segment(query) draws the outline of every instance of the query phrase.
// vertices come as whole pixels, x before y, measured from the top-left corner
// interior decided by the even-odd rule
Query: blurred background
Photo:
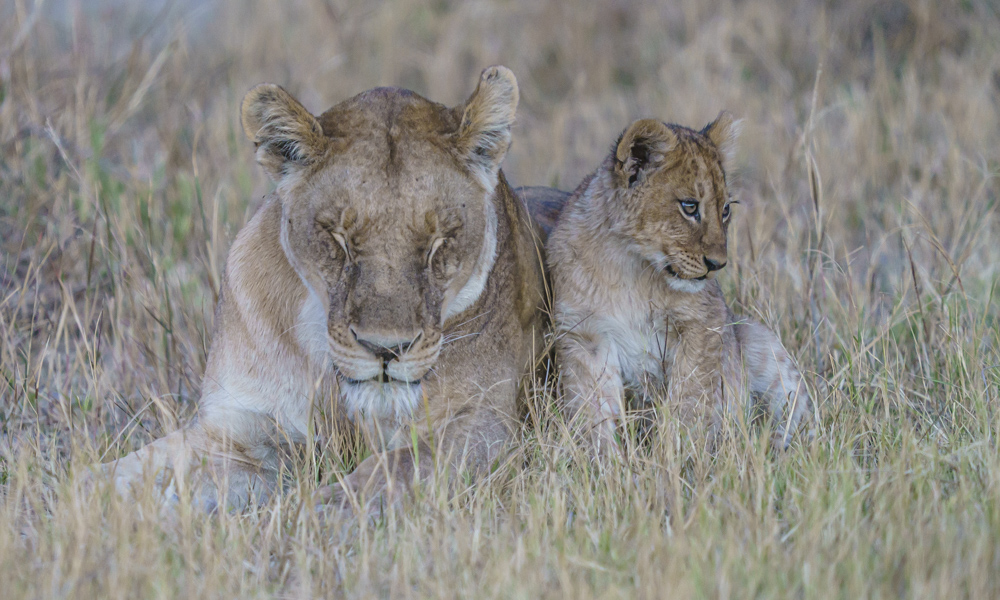
[[[484,66],[504,63],[519,77],[521,98],[513,147],[503,168],[514,185],[551,185],[570,190],[599,163],[620,131],[633,119],[648,116],[699,128],[727,108],[744,121],[732,178],[737,210],[725,284],[734,305],[774,326],[820,387],[821,401],[836,408],[838,393],[874,385],[872,373],[894,368],[888,406],[919,419],[941,412],[950,389],[930,375],[936,363],[974,337],[991,349],[998,310],[994,301],[999,259],[996,176],[1000,167],[1000,18],[997,4],[988,0],[720,1],[679,0],[670,2],[386,1],[7,0],[0,4],[0,353],[2,417],[8,432],[39,422],[57,433],[72,427],[72,415],[116,429],[142,409],[136,443],[190,413],[198,394],[227,247],[270,187],[239,127],[238,105],[246,90],[261,81],[285,86],[315,113],[370,87],[396,84],[451,106],[466,99]]]

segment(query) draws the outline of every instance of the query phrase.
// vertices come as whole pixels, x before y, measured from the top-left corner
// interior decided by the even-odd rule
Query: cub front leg
[[[725,406],[721,372],[723,344],[721,327],[717,329],[699,325],[680,329],[678,342],[673,359],[667,370],[667,402],[674,416],[687,428],[698,436],[707,435],[707,447],[714,447]]]
[[[561,372],[562,404],[570,421],[571,430],[578,434],[592,456],[600,456],[620,451],[615,435],[625,410],[624,384],[621,373],[618,354],[608,342],[585,334],[566,332],[557,341],[557,354]]]

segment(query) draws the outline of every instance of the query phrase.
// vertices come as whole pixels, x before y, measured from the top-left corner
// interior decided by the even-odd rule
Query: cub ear
[[[483,70],[476,88],[462,108],[461,122],[454,138],[459,155],[474,175],[487,190],[493,190],[497,183],[497,173],[510,145],[511,131],[519,98],[518,84],[512,72],[504,66],[492,66]]]
[[[254,87],[245,95],[241,109],[241,119],[245,134],[257,146],[256,159],[275,183],[315,162],[324,152],[328,143],[316,118],[305,109],[302,105],[280,86],[264,83]]]
[[[623,133],[616,146],[614,171],[620,185],[624,187],[633,187],[644,180],[648,174],[662,165],[665,155],[677,145],[677,135],[661,121],[653,119],[642,119],[634,122]]]
[[[722,157],[722,161],[725,166],[733,160],[735,153],[737,140],[741,127],[741,121],[735,120],[731,113],[727,111],[722,111],[714,121],[710,123],[703,129],[701,133],[710,139],[719,151]]]

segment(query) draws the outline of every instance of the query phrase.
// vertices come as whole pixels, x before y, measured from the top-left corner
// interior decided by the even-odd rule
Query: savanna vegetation
[[[997,597],[1000,593],[1000,453],[997,446],[1000,385],[1000,7],[988,0],[566,2],[504,1],[237,1],[6,0],[0,4],[0,595],[5,598],[270,597]],[[701,128],[725,107],[744,120],[731,186],[738,200],[723,283],[732,305],[777,330],[805,374],[818,408],[813,435],[776,454],[761,434],[740,431],[710,457],[664,424],[653,443],[632,452],[618,470],[595,471],[570,443],[553,410],[552,381],[529,382],[522,444],[487,482],[454,496],[428,485],[403,507],[360,525],[352,513],[321,515],[311,509],[312,492],[346,465],[324,449],[303,455],[281,496],[247,511],[206,514],[184,502],[160,519],[152,493],[127,503],[104,488],[81,485],[88,465],[119,456],[193,418],[228,246],[270,188],[239,125],[238,103],[249,86],[264,80],[284,85],[314,112],[376,85],[398,85],[452,106],[467,97],[484,65],[510,66],[520,81],[521,105],[505,172],[514,185],[576,186],[632,119],[650,116]]]

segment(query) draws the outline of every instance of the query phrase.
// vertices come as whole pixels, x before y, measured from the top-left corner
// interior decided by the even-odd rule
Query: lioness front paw
[[[124,496],[131,492],[134,483],[141,481],[143,472],[141,466],[136,464],[128,464],[132,461],[120,460],[110,462],[99,465],[98,471],[104,479],[113,483],[114,487],[118,494]]]
[[[348,475],[341,481],[320,488],[317,492],[317,507],[325,511],[332,510],[353,510],[360,518],[379,519],[390,507],[400,504],[405,496],[406,486],[399,482],[388,482],[381,473],[360,473],[356,471]]]

